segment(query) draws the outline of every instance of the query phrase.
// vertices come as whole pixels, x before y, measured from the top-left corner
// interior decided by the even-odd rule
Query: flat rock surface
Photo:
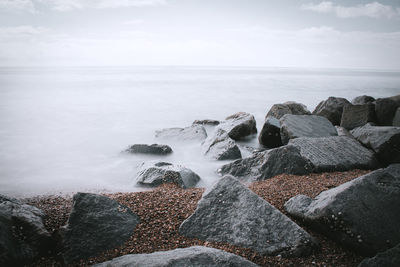
[[[384,126],[391,126],[393,121],[393,118],[398,107],[399,109],[400,105],[400,95],[396,95],[398,96],[394,96],[385,98],[381,98],[377,99],[375,105],[375,109],[377,120],[379,125]]]
[[[225,121],[220,123],[217,127],[227,132],[230,138],[234,140],[238,140],[242,139],[246,137],[257,133],[256,122],[254,116],[248,113],[244,112],[240,112],[227,117]]]
[[[242,158],[241,153],[239,148],[236,144],[234,140],[230,138],[227,132],[221,129],[216,129],[213,135],[208,137],[202,145],[204,150],[205,155],[213,159],[220,160],[232,160]]]
[[[134,154],[150,154],[161,155],[165,155],[169,154],[173,152],[171,148],[167,145],[155,144],[150,145],[144,144],[137,144],[130,146],[126,151],[126,152]]]
[[[376,120],[375,111],[375,106],[370,103],[366,103],[368,104],[358,105],[350,105],[352,104],[347,105],[343,108],[343,112],[341,121],[340,126],[345,128],[349,130],[362,126],[370,122],[375,124]]]
[[[260,144],[261,144],[268,148],[275,148],[283,145],[282,144],[280,133],[280,122],[279,120],[275,118],[270,116],[271,117],[267,117],[265,121],[261,131],[258,138]]]
[[[361,262],[358,266],[359,267],[399,267],[400,265],[400,242],[398,245],[392,248],[378,254],[372,258],[366,259]]]
[[[156,131],[155,137],[162,140],[163,140],[179,142],[185,141],[183,142],[196,141],[204,141],[207,137],[207,133],[204,127],[198,124],[183,128],[168,128]]]

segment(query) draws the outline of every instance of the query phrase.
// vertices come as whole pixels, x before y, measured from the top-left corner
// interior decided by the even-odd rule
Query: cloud
[[[20,11],[24,11],[33,13],[35,10],[33,2],[30,0],[0,0],[0,10],[7,10]]]
[[[389,5],[385,5],[378,2],[373,2],[362,5],[350,6],[340,6],[328,1],[325,1],[318,4],[307,4],[302,6],[302,10],[308,10],[323,14],[332,13],[336,15],[337,17],[342,18],[368,17],[373,18],[385,18],[392,19],[390,18],[400,17],[400,8],[395,8]]]

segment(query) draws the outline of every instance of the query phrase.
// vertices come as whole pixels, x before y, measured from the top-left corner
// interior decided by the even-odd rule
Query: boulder
[[[205,194],[199,202],[195,212],[181,224],[179,231],[182,235],[193,238],[198,238],[202,240],[227,243],[244,248],[249,248],[263,255],[271,255],[294,256],[309,255],[312,251],[315,244],[312,237],[295,223],[274,207],[247,188],[234,178],[230,176],[225,176],[214,185],[209,192]]]
[[[365,146],[372,149],[376,154],[379,160],[386,165],[392,163],[400,163],[400,127],[386,126],[372,126],[367,124],[367,125],[355,129],[351,131],[351,134],[360,142]]]
[[[371,96],[363,95],[361,96],[356,97],[350,102],[354,105],[361,105],[375,102],[375,98],[374,98]]]
[[[392,124],[394,126],[400,127],[400,107],[398,108],[397,109],[394,116]]]
[[[359,127],[371,122],[374,123],[376,120],[375,112],[375,108],[374,105],[369,103],[370,104],[356,105],[350,105],[352,104],[346,105],[343,109],[342,119],[340,125],[340,126],[345,128],[349,130]]]
[[[346,136],[354,139],[354,137],[348,130],[343,127],[339,126],[335,126],[336,130],[338,134],[338,136]]]
[[[357,266],[360,267],[399,267],[400,265],[400,242],[398,245],[392,248],[378,254],[372,258],[365,259]]]
[[[343,108],[346,104],[350,104],[350,103],[347,99],[343,98],[335,97],[329,97],[328,99],[323,101],[319,103],[313,112],[314,115],[322,116],[326,118],[334,125],[340,125],[343,109]]]
[[[246,267],[256,267],[257,265],[237,255],[213,248],[200,246],[192,246],[194,247],[180,248],[168,251],[161,251],[148,254],[132,254],[119,257],[112,260],[95,265],[95,267],[104,267],[111,266],[115,267],[130,266],[162,267],[194,267],[217,266]]]
[[[126,152],[134,154],[149,154],[162,155],[166,155],[172,153],[172,148],[167,145],[154,144],[150,145],[144,144],[137,144],[130,146],[126,151]]]
[[[238,140],[242,139],[246,137],[257,133],[256,122],[254,116],[248,113],[240,112],[227,117],[225,121],[219,124],[218,128],[219,128],[227,132],[230,138],[234,140]]]
[[[279,119],[282,117],[286,114],[301,115],[310,115],[311,113],[307,108],[306,106],[300,103],[290,101],[282,104],[274,104],[268,112],[266,116],[266,118],[271,116],[277,118],[275,119]]]
[[[182,128],[168,128],[157,131],[155,137],[159,139],[165,140],[180,141],[186,141],[184,142],[193,141],[204,141],[207,137],[207,133],[204,127],[200,125],[193,125],[188,127]]]
[[[398,202],[400,204],[400,164],[395,164],[383,169],[377,170],[319,194],[316,198],[312,199],[306,196],[302,195],[295,196],[285,203],[285,210],[292,216],[304,220],[304,222],[322,233],[327,235],[342,245],[350,248],[363,255],[373,255],[394,246],[400,242],[400,231],[397,229],[400,224],[400,215]]]
[[[400,95],[395,96],[386,98],[380,98],[376,100],[375,106],[375,110],[378,124],[384,126],[391,126],[393,121],[393,118],[398,107],[399,108],[400,106]]]
[[[136,226],[141,219],[127,207],[107,197],[95,194],[85,193],[78,193],[73,196],[73,206],[66,227],[65,225],[61,232],[63,239],[64,249],[63,254],[65,263],[70,264],[79,260],[89,258],[109,249],[115,248],[121,245],[131,237]]]
[[[191,124],[196,125],[196,124],[199,125],[204,125],[215,126],[220,124],[220,121],[216,120],[205,119],[203,120],[196,120]]]
[[[220,129],[216,129],[216,130],[213,136],[207,138],[203,145],[202,145],[205,151],[205,155],[213,159],[220,160],[232,160],[242,158],[241,153],[239,148],[236,144],[234,140],[230,138],[228,134],[224,130]]]
[[[32,263],[36,258],[47,253],[50,249],[51,251],[54,246],[50,233],[45,228],[43,219],[45,215],[40,209],[23,203],[17,200],[4,196],[0,196],[0,266],[21,266]]]
[[[262,129],[258,138],[260,144],[261,144],[268,148],[275,148],[283,145],[282,144],[280,133],[280,121],[274,117],[267,117],[265,121]]]
[[[183,188],[193,187],[199,182],[200,178],[196,173],[189,169],[179,165],[174,165],[167,162],[163,162],[152,161],[148,162],[145,162],[140,165],[136,181],[138,185],[146,186],[151,187],[156,187],[162,184],[167,183],[174,183],[178,185]]]
[[[281,139],[283,144],[287,144],[291,138],[292,139],[302,137],[319,137],[336,136],[337,132],[335,128],[329,120],[324,117],[315,115],[292,115],[288,114],[283,116],[280,120],[281,127],[280,131]]]

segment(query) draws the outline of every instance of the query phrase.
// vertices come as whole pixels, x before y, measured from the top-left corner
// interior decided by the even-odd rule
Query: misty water
[[[319,102],[330,96],[338,96],[350,99],[362,94],[383,97],[400,94],[400,73],[378,71],[294,69],[278,68],[221,68],[169,67],[85,67],[43,68],[0,68],[0,193],[15,196],[28,196],[42,194],[67,194],[78,191],[102,192],[107,191],[136,191],[144,189],[135,187],[136,166],[143,161],[159,159],[186,166],[200,175],[203,181],[198,186],[210,186],[218,177],[215,172],[224,162],[213,161],[204,157],[199,144],[189,144],[169,143],[175,152],[167,157],[134,155],[119,153],[130,145],[138,143],[161,143],[154,138],[155,129],[189,126],[196,119],[222,119],[239,111],[247,111],[257,118],[257,129],[261,129],[264,116],[273,104],[292,100],[303,103],[312,111]],[[258,147],[257,140],[248,140],[248,145]]]

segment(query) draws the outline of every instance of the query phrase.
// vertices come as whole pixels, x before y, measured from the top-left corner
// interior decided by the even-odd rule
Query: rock
[[[193,238],[198,238],[202,240],[227,243],[244,248],[249,248],[263,255],[271,255],[294,256],[309,255],[312,251],[315,244],[312,237],[296,224],[274,207],[247,188],[234,178],[230,176],[225,176],[214,185],[209,192],[205,194],[199,202],[197,208],[194,213],[181,224],[179,231],[182,235]]]
[[[312,115],[293,115],[287,114],[282,117],[280,121],[281,127],[280,131],[281,139],[283,144],[287,144],[290,139],[301,137],[319,137],[336,136],[337,132],[335,128],[329,120],[324,117],[320,116]]]
[[[183,141],[203,141],[207,138],[207,134],[205,129],[203,126],[199,125],[193,125],[188,127],[182,128],[168,128],[157,131],[156,132],[156,138],[163,139],[161,140]]]
[[[193,123],[193,125],[197,125],[196,124],[200,125],[204,125],[215,126],[220,124],[220,121],[216,120],[204,119],[206,120],[195,120]]]
[[[392,125],[395,126],[400,127],[400,107],[398,108],[397,109],[393,119]]]
[[[279,119],[282,117],[286,114],[301,115],[310,115],[311,113],[307,108],[306,106],[300,103],[290,101],[282,104],[274,104],[269,111],[266,116],[266,118],[271,116],[277,118],[275,119]]]
[[[348,130],[343,127],[339,126],[335,126],[336,130],[338,134],[338,136],[346,136],[354,139],[354,137]]]
[[[371,96],[364,95],[356,97],[350,102],[354,105],[362,105],[370,103],[373,103],[375,100],[376,99]]]
[[[375,109],[378,124],[384,126],[391,126],[393,121],[393,118],[398,107],[399,109],[400,105],[400,95],[395,96],[386,98],[380,98],[376,100]]]
[[[344,105],[349,104],[351,103],[346,99],[345,98],[333,97],[329,97],[328,99],[323,101],[319,103],[313,112],[314,115],[322,116],[326,118],[334,125],[340,125],[343,109]]]
[[[273,117],[267,117],[265,121],[262,129],[258,138],[260,144],[264,145],[268,148],[275,148],[283,145],[282,144],[280,133],[280,121],[277,119]]]
[[[362,126],[370,122],[374,123],[376,120],[375,112],[375,108],[373,104],[356,105],[352,105],[350,104],[345,106],[343,109],[342,119],[340,125],[340,126],[345,128],[349,130]]]
[[[242,158],[240,150],[233,139],[231,139],[225,131],[221,129],[217,129],[212,137],[208,137],[206,141],[202,144],[205,150],[205,155],[211,158],[218,160],[232,160]]]
[[[121,245],[131,237],[136,226],[141,219],[127,207],[107,197],[95,194],[85,193],[78,193],[73,196],[73,207],[66,226],[63,227],[62,233],[64,245],[64,251],[63,255],[66,263],[70,264],[79,260],[88,258],[106,250],[115,248]]]
[[[231,253],[226,252],[222,250],[200,246],[192,246],[194,247],[180,248],[173,250],[156,252],[149,254],[131,254],[116,258],[110,261],[95,265],[95,267],[105,267],[109,266],[118,267],[127,266],[166,267],[194,267],[217,266],[248,267],[256,267],[257,265],[241,257]]]
[[[198,175],[191,170],[182,166],[178,165],[174,165],[170,163],[164,162],[151,161],[142,163],[139,169],[137,177],[137,184],[144,186],[155,187],[165,183],[174,183],[178,185],[183,188],[188,188],[193,187],[197,184],[200,179]]]
[[[400,241],[400,231],[398,231],[398,225],[400,225],[400,215],[398,203],[400,203],[400,164],[394,164],[385,169],[381,169],[377,170],[319,194],[315,199],[311,199],[306,196],[302,195],[295,196],[285,203],[285,210],[292,216],[304,220],[304,222],[322,233],[327,235],[342,245],[350,248],[363,255],[374,255],[378,252],[383,251],[399,243]]]
[[[389,249],[384,252],[378,253],[375,257],[367,259],[365,259],[357,266],[360,267],[396,267],[400,266],[400,242],[398,245],[390,249]]]
[[[43,219],[45,215],[40,209],[23,203],[17,200],[2,195],[0,198],[0,266],[21,266],[32,263],[38,257],[51,251],[54,245],[49,232],[45,228]]]
[[[227,132],[230,138],[234,140],[239,140],[244,138],[250,135],[257,133],[256,122],[254,116],[248,113],[240,112],[227,117],[225,121],[219,124],[218,128],[223,130]]]
[[[136,144],[134,145],[133,145],[126,150],[126,152],[135,154],[138,153],[143,154],[147,154],[164,155],[172,153],[172,148],[167,145],[154,144],[150,145],[144,144]]]
[[[400,127],[384,126],[377,126],[365,125],[365,126],[357,128],[351,131],[351,134],[360,142],[365,146],[372,149],[376,154],[378,158],[381,162],[385,164],[396,163],[400,163]]]

